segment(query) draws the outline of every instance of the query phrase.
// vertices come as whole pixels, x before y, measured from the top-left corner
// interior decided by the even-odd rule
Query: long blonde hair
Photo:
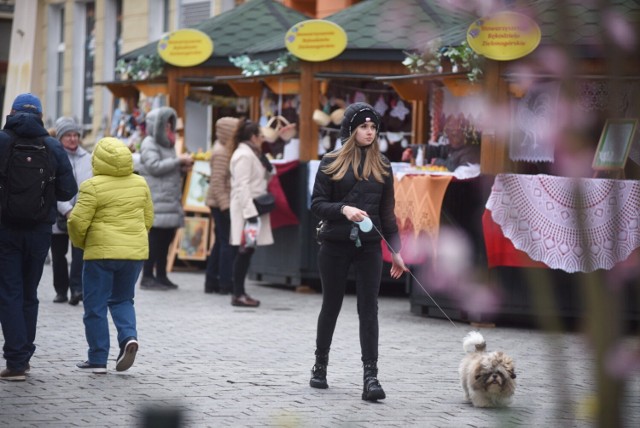
[[[371,175],[380,183],[384,183],[384,177],[389,176],[389,172],[387,166],[384,162],[378,146],[378,137],[377,132],[375,139],[367,150],[365,150],[366,155],[364,160],[364,164],[361,177],[359,171],[359,167],[361,160],[361,151],[355,140],[356,132],[353,132],[343,145],[342,148],[337,151],[326,154],[325,157],[336,158],[332,163],[322,169],[324,173],[331,176],[331,179],[335,181],[341,180],[349,169],[352,169],[357,180],[368,180]]]

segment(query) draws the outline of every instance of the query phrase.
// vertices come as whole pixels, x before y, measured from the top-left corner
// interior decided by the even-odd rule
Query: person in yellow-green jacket
[[[107,311],[109,311],[116,327],[120,351],[116,361],[115,371],[128,370],[134,362],[138,347],[134,301],[135,285],[149,253],[148,232],[153,223],[153,205],[149,188],[144,178],[134,173],[134,166],[131,152],[125,144],[116,138],[102,138],[94,149],[92,160],[93,177],[83,182],[80,187],[77,201],[68,220],[68,232],[73,245],[84,250],[83,285],[84,314],[83,318],[88,346],[88,359],[77,364],[78,369],[95,373],[106,373],[110,342]]]

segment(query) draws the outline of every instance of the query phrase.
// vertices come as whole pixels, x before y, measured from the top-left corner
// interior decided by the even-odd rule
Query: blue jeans
[[[230,210],[221,211],[219,208],[211,208],[211,214],[214,224],[215,242],[207,261],[206,273],[207,281],[209,281],[223,291],[231,291],[233,284],[232,274],[233,266],[236,250],[229,242],[230,228]]]
[[[107,310],[109,310],[116,329],[118,342],[122,343],[128,336],[137,338],[136,321],[134,302],[135,285],[143,266],[143,261],[131,260],[85,260],[83,272],[83,294],[85,335],[89,346],[88,355],[88,361],[93,364],[106,364],[109,355],[110,341]]]
[[[51,242],[51,228],[38,227],[34,230],[12,229],[0,225],[0,321],[4,337],[3,355],[10,370],[19,371],[25,369],[36,348],[34,344],[35,339],[39,302],[37,296],[37,288],[41,278],[45,261]]]

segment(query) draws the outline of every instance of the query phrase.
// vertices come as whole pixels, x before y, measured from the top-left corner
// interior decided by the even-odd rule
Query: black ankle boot
[[[326,377],[327,373],[328,357],[328,352],[320,354],[316,350],[316,357],[315,364],[311,371],[312,376],[310,380],[310,386],[314,388],[327,389],[328,385]]]
[[[368,401],[373,401],[385,399],[386,395],[377,378],[378,369],[377,368],[377,360],[373,360],[369,361],[363,362],[364,371],[363,378],[363,390],[362,399]]]

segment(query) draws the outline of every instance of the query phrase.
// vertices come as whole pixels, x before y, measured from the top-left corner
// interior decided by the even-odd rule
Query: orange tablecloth
[[[408,175],[399,180],[394,178],[395,204],[395,213],[402,242],[402,249],[400,253],[406,263],[413,264],[423,263],[426,259],[427,254],[433,254],[438,236],[442,203],[447,188],[453,176],[427,175]],[[391,262],[391,255],[383,241],[383,256],[385,261]],[[425,243],[433,248],[424,249]]]

